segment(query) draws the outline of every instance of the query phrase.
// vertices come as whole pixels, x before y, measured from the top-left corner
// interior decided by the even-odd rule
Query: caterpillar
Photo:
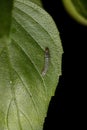
[[[46,46],[45,50],[44,63],[43,71],[42,72],[42,76],[46,76],[45,75],[47,72],[49,67],[49,63],[50,57],[49,48],[47,47]]]

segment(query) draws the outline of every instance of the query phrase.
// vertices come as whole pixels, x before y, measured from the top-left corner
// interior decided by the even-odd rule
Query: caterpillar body
[[[46,76],[45,75],[47,72],[49,67],[49,63],[50,57],[49,48],[47,47],[46,46],[45,50],[44,63],[43,71],[42,72],[42,76]]]

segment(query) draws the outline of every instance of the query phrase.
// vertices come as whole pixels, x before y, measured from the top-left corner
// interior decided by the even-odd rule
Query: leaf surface
[[[29,1],[34,3],[40,6],[41,8],[42,6],[42,1],[40,0],[29,0]]]
[[[0,40],[0,130],[41,130],[43,129],[43,125],[46,115],[50,99],[54,94],[56,87],[58,83],[59,77],[61,74],[61,66],[62,48],[60,39],[58,31],[51,17],[41,8],[32,2],[28,0],[15,0],[12,18],[12,23],[10,33],[10,40],[4,38]],[[45,64],[45,59],[47,60],[45,56],[46,51],[45,53],[46,48],[49,48],[49,55],[50,53],[49,61],[48,68],[47,72],[43,77],[42,72]]]

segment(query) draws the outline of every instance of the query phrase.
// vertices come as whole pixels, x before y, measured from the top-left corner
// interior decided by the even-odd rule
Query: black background
[[[84,65],[85,60],[84,59],[83,52],[85,52],[85,50],[84,49],[87,43],[87,27],[82,25],[78,23],[69,16],[65,10],[62,4],[61,0],[42,0],[45,9],[53,18],[57,26],[60,33],[61,41],[62,39],[62,44],[64,52],[62,60],[62,75],[60,78],[59,83],[56,90],[55,95],[52,99],[49,106],[47,117],[45,120],[44,126],[44,130],[62,130],[63,127],[68,128],[70,129],[79,125],[80,126],[81,124],[76,120],[80,119],[82,120],[80,116],[81,116],[81,110],[79,115],[79,110],[82,103],[81,98],[83,87],[82,85],[80,89],[80,87],[79,85],[82,75],[81,77],[81,72],[84,71],[82,67],[82,62]]]

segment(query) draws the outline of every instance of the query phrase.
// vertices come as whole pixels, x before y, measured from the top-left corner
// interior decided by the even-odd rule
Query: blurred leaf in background
[[[87,26],[87,0],[62,0],[64,6],[68,13],[77,21],[82,24]]]

